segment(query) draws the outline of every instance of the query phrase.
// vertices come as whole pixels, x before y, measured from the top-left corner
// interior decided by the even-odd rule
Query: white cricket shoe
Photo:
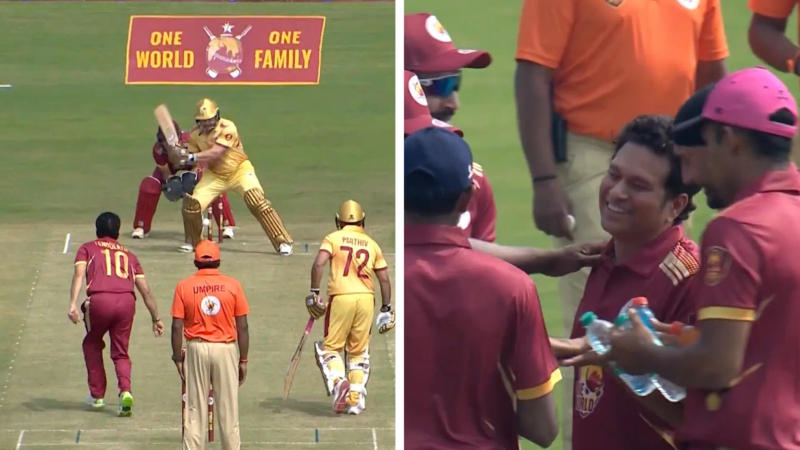
[[[347,399],[350,385],[349,381],[345,378],[343,378],[334,386],[333,391],[333,409],[337,414],[344,412],[347,405]]]
[[[178,249],[179,252],[185,253],[189,253],[193,251],[194,250],[192,245],[188,243],[183,243]]]
[[[143,228],[139,227],[138,227],[133,230],[133,231],[131,235],[131,238],[136,239],[142,239],[146,236],[145,235]]]
[[[229,239],[233,239],[234,237],[234,228],[231,226],[227,226],[223,228],[223,238]]]
[[[356,405],[357,406],[348,406],[345,412],[349,415],[358,415],[363,411],[360,407]]]
[[[287,243],[281,243],[279,246],[279,254],[283,256],[288,256],[292,254],[293,249],[291,244]]]

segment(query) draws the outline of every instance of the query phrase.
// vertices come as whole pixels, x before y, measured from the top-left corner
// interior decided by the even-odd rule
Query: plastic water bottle
[[[606,353],[610,350],[609,335],[613,326],[610,322],[597,318],[596,314],[590,311],[588,311],[581,316],[580,321],[581,325],[586,328],[586,333],[589,344],[597,353],[601,355]]]
[[[682,387],[658,375],[654,375],[654,383],[663,396],[671,402],[677,402],[682,400],[686,395],[686,390]],[[654,342],[658,345],[663,345],[661,341],[655,333],[654,326],[652,322],[654,315],[650,309],[646,298],[642,297],[637,297],[632,300],[633,308],[637,313],[645,326],[650,330],[653,335]]]
[[[648,374],[634,375],[626,373],[612,364],[612,366],[617,374],[629,387],[637,396],[646,396],[653,392],[657,387],[653,374]],[[622,330],[627,330],[632,328],[632,325],[627,314],[625,313],[620,313],[615,320],[615,325]]]

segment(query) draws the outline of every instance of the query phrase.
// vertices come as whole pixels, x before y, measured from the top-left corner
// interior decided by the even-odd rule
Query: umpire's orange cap
[[[202,240],[196,245],[195,250],[195,261],[216,261],[220,260],[220,251],[218,246],[215,242],[208,240]]]

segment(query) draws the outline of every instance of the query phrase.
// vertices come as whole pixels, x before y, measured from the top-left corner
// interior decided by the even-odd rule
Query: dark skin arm
[[[381,291],[382,305],[386,306],[391,304],[391,284],[388,272],[389,271],[385,269],[381,269],[375,271],[379,281]]]
[[[311,273],[311,289],[319,290],[324,270],[331,256],[329,252],[320,250],[318,253],[312,266]]]
[[[173,318],[171,330],[171,341],[173,354],[172,355],[172,359],[176,365],[181,380],[185,380],[183,368],[184,356],[182,348],[183,338],[184,320],[181,318]]]
[[[772,18],[753,13],[748,32],[748,40],[753,53],[770,66],[776,69],[784,72],[788,71],[787,60],[794,58],[798,51],[798,47],[788,39],[785,33],[787,24],[787,18]]]
[[[601,254],[606,242],[595,242],[583,244],[575,244],[559,249],[549,250],[526,247],[507,246],[469,238],[470,243],[473,249],[489,254],[510,263],[529,274],[541,273],[550,276],[559,276],[574,272],[585,266],[591,266],[597,263],[601,258]]]
[[[552,103],[550,93],[553,69],[527,61],[518,61],[515,76],[515,94],[517,109],[518,130],[532,181],[536,177],[556,175],[556,168],[551,139]],[[555,178],[545,181],[534,183],[533,215],[536,226],[549,235],[573,239],[566,217],[571,212],[572,206],[559,179]]]
[[[541,397],[531,400],[517,400],[517,416],[519,435],[542,447],[548,447],[554,440],[558,432],[558,420],[552,392]]]
[[[741,374],[746,347],[752,323],[748,321],[713,319],[699,321],[697,325],[700,331],[699,339],[692,344],[684,347],[655,346],[650,338],[646,329],[634,310],[628,313],[634,329],[624,332],[616,330],[611,333],[612,350],[608,354],[608,359],[616,362],[622,369],[632,373],[654,372],[680,385],[688,388],[718,390],[726,388]]]
[[[237,342],[240,354],[239,369],[239,384],[242,385],[245,381],[247,374],[247,358],[249,350],[249,333],[247,315],[235,317],[237,333]]]
[[[696,69],[695,84],[695,90],[698,90],[710,84],[718,81],[724,77],[727,73],[727,71],[724,60],[716,60],[712,61],[698,61]]]

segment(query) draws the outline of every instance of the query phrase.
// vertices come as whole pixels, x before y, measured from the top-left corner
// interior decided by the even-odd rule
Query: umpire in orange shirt
[[[249,307],[240,283],[234,278],[219,273],[220,251],[216,243],[205,240],[196,244],[194,265],[199,269],[193,276],[180,281],[176,287],[172,309],[172,356],[182,380],[187,384],[187,413],[184,420],[184,432],[183,449],[205,449],[205,431],[208,427],[208,408],[206,395],[213,381],[216,409],[223,449],[240,449],[238,409],[238,388],[246,379],[249,341],[247,317]],[[185,359],[182,353],[182,337],[187,341]]]

